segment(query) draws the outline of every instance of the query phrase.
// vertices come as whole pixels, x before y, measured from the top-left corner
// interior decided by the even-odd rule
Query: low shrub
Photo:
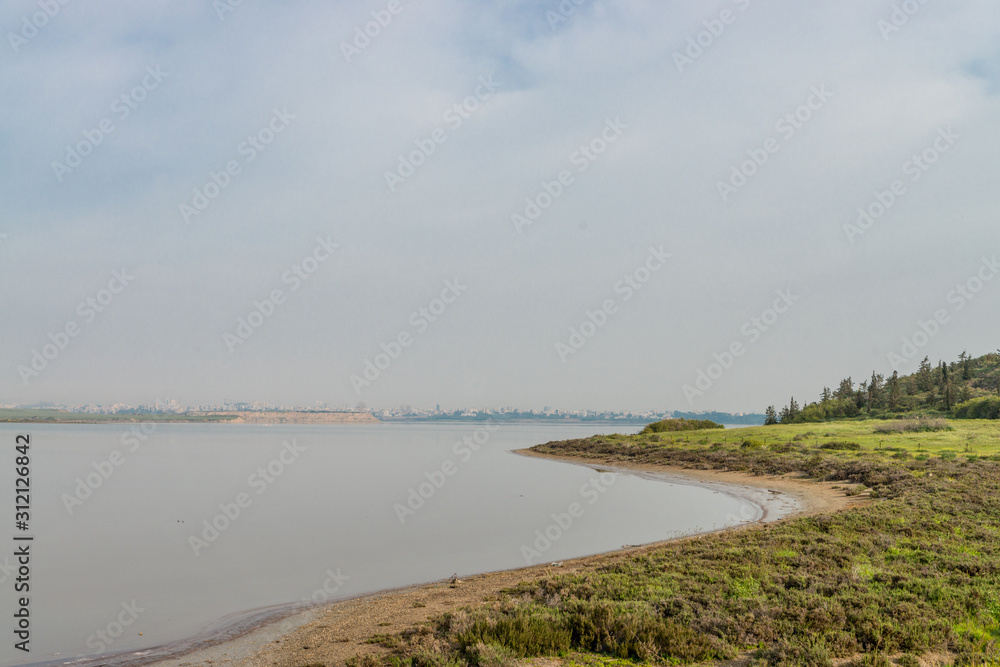
[[[862,656],[850,663],[851,667],[893,667],[893,663],[882,653],[875,653]]]
[[[819,445],[819,449],[831,450],[854,451],[858,451],[862,450],[862,446],[859,443],[842,441],[832,441]]]
[[[691,420],[681,418],[677,419],[668,419],[648,424],[638,435],[645,435],[664,432],[671,432],[705,430],[714,429],[725,429],[724,425],[719,424],[709,420]]]
[[[943,419],[918,419],[914,420],[898,420],[886,422],[875,426],[872,431],[875,433],[894,433],[917,432],[933,432],[951,430],[955,430]]]
[[[961,419],[1000,419],[1000,397],[996,396],[985,396],[967,401],[954,406],[953,411],[953,417]]]

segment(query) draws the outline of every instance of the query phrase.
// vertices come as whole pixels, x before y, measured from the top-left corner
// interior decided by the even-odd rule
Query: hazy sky
[[[924,354],[953,359],[964,349],[977,356],[998,348],[1000,212],[1000,5],[993,1],[679,2],[377,0],[362,2],[4,0],[0,19],[0,403],[148,402],[169,396],[189,404],[236,400],[414,405],[761,411],[769,403],[811,400],[843,376],[912,371]]]

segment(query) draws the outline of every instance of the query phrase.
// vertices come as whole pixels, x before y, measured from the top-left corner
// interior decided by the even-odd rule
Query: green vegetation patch
[[[953,427],[949,426],[946,420],[938,418],[939,419],[908,419],[891,421],[876,425],[873,429],[873,433],[917,433],[953,430]]]
[[[953,410],[953,414],[956,418],[971,419],[1000,419],[1000,397],[996,396],[987,396],[966,401],[955,406]]]
[[[858,443],[854,442],[840,441],[831,441],[819,445],[819,449],[850,451],[858,451],[862,450],[862,446]]]
[[[724,429],[725,427],[721,424],[708,420],[672,419],[669,419],[649,424],[641,431],[639,435],[645,435],[666,432],[693,431],[699,430]]]

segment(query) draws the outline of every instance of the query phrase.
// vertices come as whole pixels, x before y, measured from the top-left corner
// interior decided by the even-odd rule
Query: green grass
[[[846,658],[859,665],[890,665],[889,658],[913,665],[913,656],[937,651],[954,656],[957,665],[998,664],[1000,627],[1000,423],[952,421],[953,431],[874,433],[872,421],[776,426],[707,433],[596,437],[537,446],[536,451],[567,457],[582,456],[626,463],[652,463],[746,471],[758,474],[804,473],[815,478],[841,482],[844,489],[870,488],[872,503],[828,515],[801,517],[664,545],[639,555],[610,559],[595,569],[526,581],[494,602],[443,615],[427,628],[421,644],[401,638],[390,657],[372,661],[396,665],[454,664],[481,667],[497,665],[497,651],[515,660],[540,656],[565,656],[570,662],[605,663],[610,659],[656,664],[697,664],[747,657],[756,665],[830,665]],[[857,442],[858,450],[821,448],[828,442]],[[976,456],[947,456],[969,444]],[[743,447],[746,440],[763,442],[763,447]],[[902,460],[897,453],[920,454]]]
[[[936,455],[943,450],[964,453],[973,453],[980,456],[1000,455],[1000,422],[993,420],[946,420],[951,429],[929,432],[905,432],[880,433],[876,430],[901,420],[866,420],[803,424],[779,425],[734,429],[723,432],[705,432],[699,435],[708,438],[709,443],[732,443],[735,438],[759,440],[768,445],[790,442],[807,446],[840,441],[858,443],[863,451],[882,451],[893,448],[912,453],[925,452]]]

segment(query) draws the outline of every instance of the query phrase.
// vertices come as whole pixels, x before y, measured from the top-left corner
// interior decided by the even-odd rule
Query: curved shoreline
[[[475,575],[458,583],[438,581],[372,593],[299,609],[290,604],[241,614],[240,631],[214,642],[208,633],[172,645],[114,655],[73,663],[85,667],[88,663],[114,665],[156,665],[160,667],[188,667],[207,664],[235,667],[291,666],[323,662],[332,665],[354,655],[385,652],[381,648],[364,642],[374,634],[396,632],[423,622],[443,612],[480,602],[526,579],[552,574],[553,563]],[[523,449],[511,453],[658,479],[671,483],[703,486],[747,501],[762,509],[755,520],[715,530],[664,539],[644,545],[623,545],[622,549],[570,559],[558,565],[560,573],[589,569],[674,542],[696,539],[724,530],[744,529],[784,518],[836,511],[865,502],[860,497],[848,497],[837,485],[790,476],[766,477],[737,472],[693,469],[672,466],[631,464],[591,457],[553,456]]]
[[[739,471],[692,468],[654,464],[626,463],[619,460],[596,457],[570,456],[552,456],[527,449],[515,450],[520,455],[578,464],[604,466],[627,472],[641,472],[676,478],[687,478],[687,483],[696,482],[705,485],[720,484],[751,487],[782,493],[794,499],[802,506],[800,510],[787,516],[801,516],[840,510],[866,502],[864,498],[857,496],[848,496],[839,488],[843,483],[823,482],[797,475],[761,476]]]

